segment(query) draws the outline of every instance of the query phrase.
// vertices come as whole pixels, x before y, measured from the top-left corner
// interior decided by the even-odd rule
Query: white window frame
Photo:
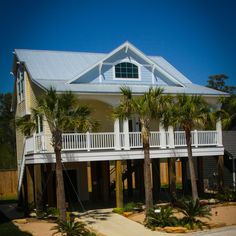
[[[25,80],[24,71],[22,67],[19,67],[17,71],[17,93],[18,103],[22,103],[20,102],[24,101],[25,97]]]
[[[141,81],[141,65],[135,61],[130,59],[124,59],[119,61],[118,61],[113,64],[113,80],[122,81]],[[119,64],[125,62],[126,62],[136,65],[138,68],[138,78],[117,78],[116,75],[115,71],[115,67],[118,63]]]

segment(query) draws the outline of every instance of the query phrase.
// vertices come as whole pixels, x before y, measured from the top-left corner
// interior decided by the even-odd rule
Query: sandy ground
[[[212,206],[212,207],[211,211],[212,215],[210,220],[206,219],[204,219],[204,222],[212,224],[225,224],[226,226],[235,225],[236,225],[236,206]],[[144,213],[139,213],[129,216],[129,219],[133,220],[137,222],[142,223],[144,220]]]
[[[212,224],[223,224],[228,226],[231,225],[236,225],[236,206],[212,206],[211,212],[212,214],[211,220],[206,220],[206,222],[208,222]],[[19,228],[24,231],[27,231],[31,233],[35,236],[50,236],[54,233],[51,229],[55,224],[40,220],[34,220],[24,224],[18,224]],[[144,214],[142,213],[139,213],[129,216],[129,219],[140,223],[143,222],[144,218]],[[102,233],[103,233],[102,228],[98,231]],[[123,227],[118,225],[117,225],[117,227]],[[57,236],[60,234],[54,234]]]

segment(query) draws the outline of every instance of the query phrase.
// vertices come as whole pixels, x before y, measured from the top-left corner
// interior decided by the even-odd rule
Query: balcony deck
[[[88,133],[64,133],[62,136],[62,157],[64,162],[73,161],[82,161],[105,160],[130,159],[139,159],[143,158],[142,141],[141,132],[137,132],[121,133],[117,134],[113,132],[99,133]],[[150,134],[150,150],[151,158],[182,157],[187,156],[185,135],[184,131],[163,132],[159,131],[152,131]],[[26,160],[27,163],[32,163],[55,162],[55,159],[53,149],[51,145],[51,136],[47,136],[42,134],[37,134],[26,138],[25,148]],[[193,156],[199,156],[222,155],[224,150],[219,140],[219,135],[217,131],[200,131],[194,130],[192,133],[192,138]]]

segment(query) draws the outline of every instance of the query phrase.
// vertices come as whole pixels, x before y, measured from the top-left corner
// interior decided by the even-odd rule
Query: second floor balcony
[[[103,150],[103,151],[107,150],[111,151],[112,150],[117,151],[137,149],[142,149],[142,141],[141,132],[110,132],[92,133],[89,132],[85,133],[62,133],[62,151],[65,152],[74,151],[83,152],[96,151]],[[186,142],[185,135],[184,131],[176,131],[170,130],[166,131],[150,131],[150,149],[170,149],[181,148],[186,147]],[[196,148],[201,147],[207,147],[222,146],[222,140],[221,133],[216,130],[194,130],[191,132],[192,140],[192,147]],[[25,149],[25,154],[42,153],[53,153],[52,140],[51,135],[39,134],[34,135],[26,138]]]

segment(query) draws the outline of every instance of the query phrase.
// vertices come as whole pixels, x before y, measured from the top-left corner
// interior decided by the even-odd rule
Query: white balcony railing
[[[62,151],[79,151],[102,150],[119,150],[123,149],[128,150],[133,149],[142,148],[142,141],[141,132],[130,132],[127,134],[123,132],[118,134],[117,139],[115,133],[111,132],[101,133],[64,133],[62,136]],[[160,132],[156,132],[152,131],[150,134],[150,148],[165,148],[186,147],[186,142],[185,135],[184,131]],[[37,134],[26,138],[26,153],[30,154],[31,153],[52,152],[53,150],[51,143],[51,136],[46,136],[42,134]],[[217,131],[198,131],[196,130],[191,132],[192,140],[192,147],[215,146],[221,146],[218,142],[219,139]]]

